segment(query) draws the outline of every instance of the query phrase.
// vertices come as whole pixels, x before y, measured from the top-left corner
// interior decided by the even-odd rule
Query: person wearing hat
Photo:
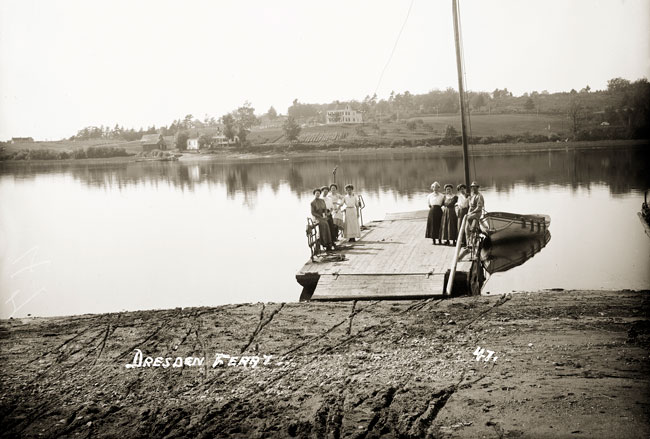
[[[441,221],[441,241],[444,241],[444,245],[455,245],[457,239],[458,231],[456,208],[456,204],[458,200],[458,197],[452,193],[453,189],[453,185],[449,184],[444,185],[445,193],[442,208],[443,213]]]
[[[321,192],[320,187],[313,190],[314,199],[311,203],[311,212],[314,222],[318,224],[320,243],[327,251],[331,251],[333,243],[327,219],[327,207],[324,200],[320,198]]]
[[[440,191],[440,185],[437,181],[431,185],[432,193],[428,195],[427,200],[429,208],[425,237],[431,239],[432,239],[432,245],[441,244],[440,235],[442,212],[441,208],[445,197]]]
[[[484,201],[483,195],[479,191],[480,185],[475,181],[473,181],[470,186],[471,188],[471,194],[469,204],[469,208],[467,216],[467,220],[465,233],[467,237],[469,245],[471,243],[469,240],[470,234],[473,228],[478,227],[478,221],[479,221],[485,206]]]
[[[343,196],[338,193],[338,186],[334,183],[330,184],[330,189],[328,197],[331,201],[333,206],[332,214],[334,225],[333,238],[335,243],[338,238],[339,232],[344,229],[344,215],[341,207],[343,204]]]
[[[355,242],[356,239],[360,239],[360,229],[359,218],[360,204],[358,196],[353,193],[354,188],[352,184],[348,184],[345,186],[346,194],[343,198],[343,206],[340,208],[345,209],[344,230],[344,238],[351,242]]]

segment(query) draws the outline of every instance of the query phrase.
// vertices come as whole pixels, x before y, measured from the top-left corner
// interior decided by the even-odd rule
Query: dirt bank
[[[13,319],[0,322],[0,359],[2,366],[0,412],[3,437],[353,437],[603,437],[649,437],[650,297],[647,292],[549,291],[500,297],[471,297],[440,301],[255,304],[52,318]],[[478,346],[494,352],[487,362],[473,355]],[[136,349],[143,351],[143,367],[133,367]],[[216,353],[238,358],[223,357],[215,364]]]

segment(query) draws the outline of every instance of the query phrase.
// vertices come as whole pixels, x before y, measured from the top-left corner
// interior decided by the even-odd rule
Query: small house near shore
[[[233,139],[229,139],[224,135],[220,133],[216,133],[218,134],[213,135],[211,139],[212,141],[212,145],[216,147],[222,147],[232,145],[239,143],[239,137],[235,135]]]
[[[161,150],[167,150],[167,144],[162,135],[163,134],[148,134],[142,136],[141,141],[142,147],[145,152],[151,151],[156,149]]]
[[[187,145],[186,149],[189,151],[194,150],[194,151],[198,151],[199,149],[199,139],[197,138],[189,138],[187,141]]]

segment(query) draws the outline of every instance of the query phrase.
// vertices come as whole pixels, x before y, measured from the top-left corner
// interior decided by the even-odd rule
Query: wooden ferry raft
[[[304,288],[300,300],[343,300],[408,299],[445,296],[446,285],[455,252],[454,246],[432,245],[431,239],[425,239],[425,233],[428,211],[420,211],[388,214],[385,219],[369,223],[362,231],[361,239],[355,242],[340,242],[341,249],[306,263],[296,275],[297,280]],[[469,274],[472,267],[469,252],[462,250],[459,256],[452,291],[453,295],[467,294],[471,291]]]

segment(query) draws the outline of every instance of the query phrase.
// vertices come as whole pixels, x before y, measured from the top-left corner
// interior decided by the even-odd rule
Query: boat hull
[[[547,231],[550,225],[550,217],[547,215],[526,215],[504,212],[490,212],[481,218],[480,223],[480,227],[482,232],[489,237],[492,242],[506,241],[532,237],[542,235]]]

